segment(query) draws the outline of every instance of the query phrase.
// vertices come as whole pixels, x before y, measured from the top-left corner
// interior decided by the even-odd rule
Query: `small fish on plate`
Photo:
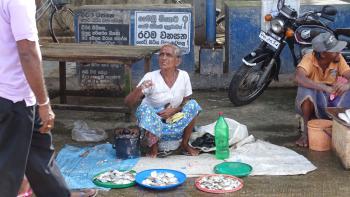
[[[94,177],[94,179],[99,181],[103,183],[110,183],[118,185],[121,184],[129,184],[135,181],[135,173],[134,173],[131,171],[126,171],[124,172],[116,170],[111,170],[100,174]]]
[[[166,186],[175,184],[179,183],[178,179],[176,178],[174,174],[167,172],[161,173],[163,172],[158,173],[157,171],[152,171],[150,176],[144,180],[142,181],[142,185],[143,184],[151,186]]]
[[[165,190],[172,189],[178,187],[183,184],[186,180],[186,175],[182,172],[176,170],[168,169],[149,169],[140,172],[136,175],[135,179],[136,183],[146,188],[156,190]]]
[[[198,189],[205,192],[214,193],[224,193],[237,191],[243,187],[243,181],[235,176],[218,174],[214,174],[210,175],[206,175],[201,177],[196,180],[195,185]]]

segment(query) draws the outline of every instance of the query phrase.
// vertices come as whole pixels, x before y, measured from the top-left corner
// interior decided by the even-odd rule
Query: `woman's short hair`
[[[164,44],[159,48],[161,49],[165,47],[171,47],[175,50],[174,51],[176,57],[181,57],[182,55],[181,49],[177,46],[174,44],[170,43],[166,43]]]

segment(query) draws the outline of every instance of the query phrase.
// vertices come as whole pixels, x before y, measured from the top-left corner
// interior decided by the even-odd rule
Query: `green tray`
[[[102,172],[95,175],[92,180],[93,183],[98,186],[108,188],[118,189],[131,187],[131,186],[135,185],[135,181],[132,182],[128,184],[119,184],[107,183],[109,182],[105,183],[104,183],[96,179],[96,177],[103,173],[108,172],[106,171],[111,171],[109,170]],[[136,175],[136,171],[132,170],[128,171]]]
[[[224,162],[219,164],[214,167],[214,172],[218,174],[225,174],[232,175],[238,177],[242,177],[246,176],[250,174],[252,170],[252,168],[249,164],[238,162]]]

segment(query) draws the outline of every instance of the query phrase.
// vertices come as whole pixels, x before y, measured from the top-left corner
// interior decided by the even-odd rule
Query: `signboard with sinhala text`
[[[181,49],[184,54],[188,54],[190,51],[190,39],[191,17],[191,12],[167,12],[145,11],[135,11],[135,45],[144,46],[160,46],[166,43],[172,43],[177,45]]]
[[[88,9],[86,10],[80,10],[78,17],[78,42],[81,43],[103,44],[120,45],[130,45],[130,11],[126,10],[104,10],[106,9],[96,10]],[[122,91],[121,85],[122,87],[124,69],[124,65],[108,64],[100,64],[93,63],[82,66],[78,66],[81,86],[85,89],[117,89],[118,91]]]

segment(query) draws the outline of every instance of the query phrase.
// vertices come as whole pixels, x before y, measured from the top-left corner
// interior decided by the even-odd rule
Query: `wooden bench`
[[[150,60],[152,55],[159,50],[159,47],[132,46],[116,45],[85,44],[73,43],[62,43],[58,44],[48,43],[41,46],[42,58],[49,61],[59,61],[59,88],[58,92],[50,92],[50,97],[53,98],[59,96],[60,100],[60,104],[54,104],[52,105],[54,109],[89,111],[114,112],[125,113],[128,120],[130,120],[130,110],[124,106],[117,107],[95,106],[90,105],[86,106],[78,105],[67,105],[67,96],[123,96],[128,94],[132,89],[131,65],[136,62],[143,59],[145,60],[144,68],[144,72],[150,71]],[[124,75],[124,85],[123,92],[114,92],[103,90],[66,90],[66,62],[88,63],[117,64],[124,65],[125,74]]]

